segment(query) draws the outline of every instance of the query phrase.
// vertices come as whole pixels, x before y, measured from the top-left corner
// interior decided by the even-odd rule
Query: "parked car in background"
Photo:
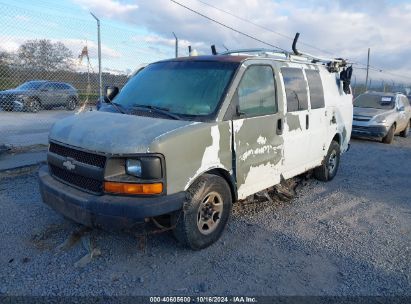
[[[389,144],[393,141],[394,135],[399,134],[403,137],[407,137],[409,132],[411,121],[411,111],[410,102],[406,96],[400,93],[367,92],[357,97],[354,101],[354,109],[352,135],[358,137],[367,137],[380,138],[383,143]]]
[[[8,111],[16,110],[32,112],[37,112],[42,108],[50,108],[58,106],[65,106],[67,110],[71,111],[75,109],[79,101],[78,92],[72,85],[62,82],[56,82],[44,80],[37,80],[26,82],[14,89],[6,90],[0,92],[0,106],[3,110]]]

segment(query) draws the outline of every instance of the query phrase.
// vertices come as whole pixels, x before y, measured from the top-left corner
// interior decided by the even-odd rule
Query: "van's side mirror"
[[[403,106],[401,106],[397,108],[398,113],[399,112],[401,112],[405,111],[405,107]]]
[[[105,89],[105,96],[104,96],[106,101],[111,102],[114,98],[114,97],[118,95],[119,91],[119,88],[115,86],[106,86]]]

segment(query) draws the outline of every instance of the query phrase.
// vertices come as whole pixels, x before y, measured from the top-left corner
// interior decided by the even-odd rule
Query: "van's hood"
[[[384,109],[366,108],[354,107],[353,112],[354,115],[357,115],[370,117],[374,117],[374,116],[390,112],[393,110],[389,109]]]
[[[141,153],[146,153],[154,139],[164,134],[189,125],[194,123],[191,121],[171,120],[137,116],[114,113],[93,111],[71,116],[55,123],[50,132],[49,139],[55,141],[92,151],[114,154]]]

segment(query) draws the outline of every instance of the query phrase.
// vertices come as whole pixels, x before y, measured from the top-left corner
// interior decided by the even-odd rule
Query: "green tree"
[[[20,62],[24,67],[47,71],[72,70],[72,66],[73,54],[63,43],[59,42],[54,43],[46,39],[35,40],[29,40],[20,46],[17,52],[17,56]]]

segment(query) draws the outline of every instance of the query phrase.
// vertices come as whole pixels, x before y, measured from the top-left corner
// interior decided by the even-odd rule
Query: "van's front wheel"
[[[329,181],[333,179],[337,173],[340,161],[340,146],[337,142],[333,140],[330,145],[328,152],[321,166],[318,167],[314,169],[314,174],[315,178],[321,181]]]
[[[205,174],[198,179],[188,190],[188,199],[185,203],[182,210],[174,213],[171,218],[172,223],[175,227],[173,231],[175,236],[179,242],[195,250],[198,250],[207,247],[217,241],[221,235],[228,221],[231,212],[232,202],[232,198],[230,189],[226,181],[222,177],[215,175]]]

